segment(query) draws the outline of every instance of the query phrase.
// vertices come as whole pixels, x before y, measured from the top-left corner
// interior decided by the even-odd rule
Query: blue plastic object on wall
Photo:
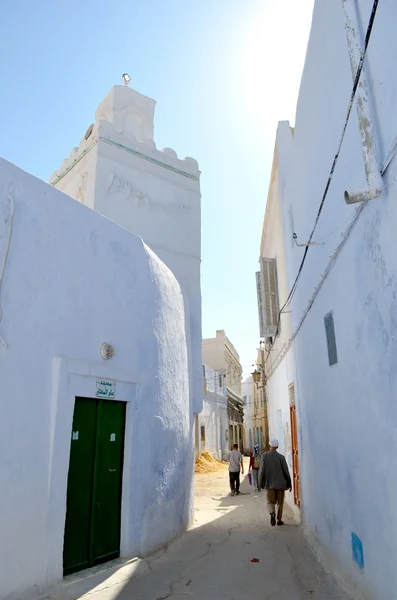
[[[361,540],[353,531],[351,535],[352,553],[352,557],[354,562],[359,569],[364,569],[364,558],[363,545]]]

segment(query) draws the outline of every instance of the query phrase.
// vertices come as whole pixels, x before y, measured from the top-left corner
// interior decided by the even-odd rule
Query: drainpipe
[[[380,171],[375,142],[374,118],[371,111],[369,94],[364,66],[363,66],[360,79],[356,93],[356,106],[362,145],[362,149],[365,171],[368,188],[363,190],[352,192],[345,191],[344,197],[347,204],[351,204],[365,201],[377,198],[383,193],[383,183]],[[347,39],[352,73],[354,82],[362,53],[362,45],[360,41],[359,25],[356,0],[342,0],[342,3],[345,15],[345,27]]]

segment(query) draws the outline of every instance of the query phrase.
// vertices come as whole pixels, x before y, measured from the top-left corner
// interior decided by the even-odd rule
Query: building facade
[[[126,86],[114,86],[96,110],[95,123],[91,125],[80,143],[50,179],[50,183],[58,189],[141,237],[145,242],[171,270],[180,284],[184,298],[188,339],[191,409],[191,414],[200,412],[202,408],[201,311],[200,265],[201,261],[201,209],[200,176],[197,162],[192,158],[179,159],[175,151],[169,148],[158,150],[154,140],[154,119],[155,101]]]
[[[397,51],[397,41],[392,24],[397,20],[396,3],[365,0],[334,2],[316,0],[297,109],[293,137],[285,124],[281,127],[288,151],[285,169],[280,169],[281,205],[287,269],[288,293],[280,292],[279,312],[291,317],[291,332],[279,350],[269,341],[271,364],[268,374],[269,405],[277,394],[295,400],[298,414],[301,511],[308,538],[337,578],[360,597],[386,600],[395,596],[397,551],[394,543],[397,533],[397,518],[393,500],[397,491],[396,449],[397,265],[395,247],[397,220],[395,101],[396,75],[392,67]],[[277,260],[277,275],[280,280],[281,261]],[[372,490],[382,490],[382,501]],[[285,387],[294,384],[291,396]],[[365,47],[365,60],[360,60]]]
[[[260,270],[256,275],[260,329],[262,341],[257,361],[267,380],[266,387],[261,380],[260,414],[267,416],[270,437],[278,439],[280,452],[285,456],[293,477],[293,494],[286,494],[286,500],[294,512],[296,517],[300,518],[300,491],[299,448],[297,436],[297,415],[294,389],[295,383],[295,369],[293,348],[286,349],[291,333],[291,316],[289,312],[280,311],[287,299],[289,294],[282,200],[286,178],[288,162],[292,148],[293,132],[288,122],[281,122],[278,126],[270,181],[260,247]]]
[[[227,399],[223,378],[221,374],[207,366],[203,364],[203,409],[196,419],[196,457],[203,451],[206,451],[219,460],[226,457],[228,450],[228,430]]]
[[[242,397],[244,405],[244,452],[247,453],[251,452],[256,441],[255,412],[254,404],[255,404],[254,398],[255,394],[255,385],[252,376],[250,376],[244,380],[241,385],[242,389]]]
[[[4,399],[0,429],[0,533],[0,598],[10,600],[36,597],[67,574],[118,556],[129,557],[146,554],[167,542],[190,525],[192,506],[192,437],[188,381],[188,358],[183,297],[177,279],[140,238],[2,159],[0,163],[0,252],[4,266],[1,294],[0,369]],[[29,557],[21,570],[21,556]]]
[[[242,451],[244,444],[243,419],[244,419],[243,400],[241,396],[241,391],[242,369],[239,356],[233,345],[227,337],[225,331],[218,330],[215,338],[202,339],[202,349],[203,363],[209,366],[219,373],[219,377],[223,378],[223,384],[227,398],[228,423],[229,423],[227,434],[229,450],[232,448],[233,444],[237,443]]]
[[[250,452],[256,443],[262,451],[268,450],[269,440],[269,433],[266,398],[266,391],[262,381],[257,384],[254,382],[251,374],[242,384],[242,394],[244,405],[244,449],[246,453]]]

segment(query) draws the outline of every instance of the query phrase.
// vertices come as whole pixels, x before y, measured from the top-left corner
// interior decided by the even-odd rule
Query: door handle
[[[115,472],[116,472],[116,469],[113,469],[109,468],[108,470],[110,473]]]

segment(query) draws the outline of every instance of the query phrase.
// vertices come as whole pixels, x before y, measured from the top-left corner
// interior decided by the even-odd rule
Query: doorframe
[[[63,577],[63,549],[66,514],[67,485],[69,466],[72,424],[76,397],[95,398],[97,379],[103,378],[115,381],[116,385],[114,401],[126,401],[126,412],[123,469],[120,538],[120,557],[134,556],[140,540],[134,540],[132,529],[134,520],[133,509],[134,505],[131,490],[133,443],[133,418],[137,395],[138,381],[130,379],[130,374],[126,377],[126,372],[108,364],[78,361],[56,356],[52,362],[53,379],[52,383],[50,413],[47,424],[51,432],[51,443],[48,470],[48,501],[47,529],[49,537],[47,541],[47,552],[48,560],[47,573],[52,580],[55,573],[60,581]]]
[[[300,460],[301,459],[300,452],[300,446],[298,422],[295,397],[295,382],[291,382],[288,386],[290,421],[290,429],[291,443],[292,457],[293,485],[294,505],[300,510],[302,505],[301,494]],[[294,439],[297,447],[297,465],[298,463],[297,477],[295,477],[296,470],[294,466],[293,445]],[[298,489],[296,489],[295,483],[295,479],[297,479],[297,483]],[[292,418],[295,420],[293,425]]]

